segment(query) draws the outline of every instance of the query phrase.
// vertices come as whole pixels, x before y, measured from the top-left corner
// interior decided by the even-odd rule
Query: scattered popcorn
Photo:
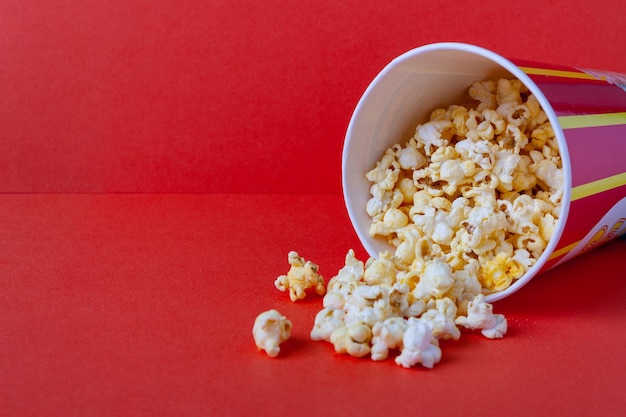
[[[467,316],[460,316],[456,318],[455,323],[461,326],[472,330],[479,329],[484,336],[491,339],[503,337],[507,330],[507,322],[505,317],[500,314],[494,314],[492,310],[492,305],[484,301],[484,295],[480,294],[474,300],[469,303]]]
[[[403,347],[400,355],[395,358],[395,362],[399,365],[405,368],[410,368],[418,363],[427,368],[433,368],[435,364],[439,362],[442,356],[442,353],[437,340],[433,335],[432,330],[427,322],[420,319],[410,318],[408,321],[408,325],[403,337]]]
[[[290,299],[295,302],[306,297],[306,290],[313,287],[318,295],[324,295],[326,291],[323,277],[318,272],[319,266],[299,256],[297,252],[291,251],[288,255],[288,260],[291,267],[287,274],[279,276],[275,282],[275,287],[281,291],[289,290]]]
[[[345,264],[328,283],[328,291],[324,298],[324,308],[316,315],[311,333],[311,340],[330,342],[337,353],[360,357],[370,355],[373,361],[387,360],[391,351],[397,351],[396,363],[403,367],[411,367],[419,363],[424,367],[431,368],[442,358],[438,340],[458,340],[462,335],[457,325],[471,329],[480,328],[488,338],[502,337],[506,331],[506,320],[500,315],[487,316],[484,312],[491,312],[491,305],[485,302],[477,275],[479,269],[477,260],[470,261],[461,269],[454,269],[442,259],[435,258],[409,271],[394,257],[387,253],[381,253],[378,259],[370,258],[364,263],[356,259],[353,250],[349,250],[345,258]],[[520,253],[518,262],[523,263],[524,254]]]
[[[292,323],[286,317],[281,315],[277,310],[272,309],[261,313],[255,320],[253,328],[253,335],[256,346],[259,350],[263,350],[272,358],[277,357],[280,351],[279,345],[287,340],[291,335]]]

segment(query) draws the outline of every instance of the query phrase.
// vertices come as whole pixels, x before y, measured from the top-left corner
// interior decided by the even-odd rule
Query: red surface
[[[619,52],[625,38],[623,2],[611,1],[598,8],[577,0],[561,5],[535,0],[509,6],[492,0],[478,7],[455,1],[268,2],[172,0],[77,1],[0,0],[0,349],[0,415],[13,416],[301,415],[392,414],[511,416],[617,415],[626,407],[626,365],[622,357],[626,339],[626,287],[623,281],[624,238],[540,275],[518,293],[496,304],[495,309],[509,318],[509,335],[495,342],[467,333],[459,342],[443,343],[443,361],[432,370],[399,368],[391,361],[376,363],[334,354],[330,345],[307,338],[322,300],[312,297],[295,304],[273,287],[273,280],[288,270],[287,254],[290,249],[319,264],[327,280],[337,272],[351,246],[363,260],[364,253],[350,224],[340,194],[340,165],[343,136],[355,104],[372,78],[395,56],[417,46],[436,41],[460,41],[478,44],[509,57],[626,73],[626,56]],[[250,330],[257,313],[273,307],[290,317],[295,328],[279,359],[271,360],[255,349]]]

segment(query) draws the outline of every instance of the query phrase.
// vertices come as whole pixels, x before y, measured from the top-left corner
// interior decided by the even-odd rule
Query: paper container
[[[391,145],[408,141],[414,134],[416,126],[427,121],[432,110],[467,101],[467,90],[474,81],[513,77],[522,81],[537,98],[554,128],[561,154],[565,179],[563,207],[554,236],[535,265],[507,289],[486,297],[492,303],[515,292],[536,275],[626,232],[626,75],[519,61],[511,61],[493,52],[477,46],[459,43],[436,43],[411,50],[393,60],[373,80],[358,103],[348,127],[343,150],[342,175],[344,198],[350,218],[358,236],[368,253],[376,258],[382,250],[394,250],[382,239],[372,238],[368,232],[371,221],[365,210],[371,184],[364,177]]]

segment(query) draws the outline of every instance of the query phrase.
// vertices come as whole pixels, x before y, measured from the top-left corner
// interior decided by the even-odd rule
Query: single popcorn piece
[[[280,351],[280,344],[288,340],[291,335],[292,323],[286,317],[282,315],[275,309],[272,309],[259,314],[255,320],[252,333],[256,345],[259,350],[264,350],[269,357],[273,358],[277,357]]]
[[[383,285],[359,285],[347,298],[344,305],[345,317],[345,322],[349,325],[353,323],[363,323],[373,327],[376,322],[386,319],[391,313],[391,307],[389,301],[389,286]]]
[[[478,278],[483,287],[493,291],[499,291],[508,288],[513,280],[522,276],[525,270],[524,265],[512,257],[507,256],[505,253],[499,253],[496,257],[486,262],[482,270],[483,270],[482,275]]]
[[[438,339],[443,340],[449,339],[458,340],[461,336],[460,331],[455,324],[455,320],[457,312],[457,308],[453,301],[449,298],[445,297],[444,298],[436,300],[435,307],[428,310],[421,315],[421,319],[427,321],[431,326],[433,335]]]
[[[321,340],[330,341],[330,337],[333,332],[339,328],[345,326],[344,319],[345,314],[342,308],[332,308],[326,307],[316,314],[313,328],[310,335],[311,339],[315,341]]]
[[[382,252],[377,259],[373,259],[367,264],[364,272],[363,279],[368,285],[384,284],[392,286],[396,279],[396,269],[391,258],[392,256],[390,252]]]
[[[496,84],[492,81],[478,81],[473,83],[469,90],[469,94],[471,98],[475,100],[480,101],[480,105],[476,109],[480,111],[484,109],[491,109],[495,107],[496,103]]]
[[[494,314],[492,305],[486,302],[483,294],[479,294],[469,303],[467,316],[460,316],[456,318],[455,323],[461,326],[473,330],[480,329],[482,334],[486,337],[492,339],[501,338],[507,333],[507,320],[502,314]]]
[[[413,292],[415,298],[420,299],[433,297],[436,298],[441,298],[454,285],[454,280],[450,266],[440,259],[438,257],[427,262],[423,273],[418,284]]]
[[[410,318],[405,332],[403,338],[403,347],[400,355],[395,358],[396,364],[405,368],[410,368],[419,363],[426,368],[432,369],[441,359],[442,353],[437,340],[433,335],[431,327],[423,320],[414,318]]]
[[[291,267],[287,274],[279,276],[275,282],[275,287],[281,291],[289,290],[290,299],[294,302],[306,297],[306,290],[313,287],[318,295],[324,295],[326,291],[324,279],[318,272],[319,268],[318,265],[304,259],[294,251],[288,253],[288,260]]]
[[[337,353],[346,353],[354,357],[362,357],[368,355],[371,349],[370,344],[372,336],[371,328],[367,325],[362,323],[355,323],[348,326],[341,326],[331,333],[330,340],[334,346]]]
[[[371,356],[372,360],[377,361],[388,359],[389,350],[401,348],[405,332],[408,326],[407,320],[401,317],[392,317],[383,321],[377,322],[374,326],[372,330],[373,335],[371,351]]]

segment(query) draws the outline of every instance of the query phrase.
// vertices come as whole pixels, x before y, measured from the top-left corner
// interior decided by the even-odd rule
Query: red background
[[[519,292],[494,306],[509,318],[509,332],[503,340],[492,341],[467,333],[458,342],[443,343],[443,360],[432,370],[399,368],[390,360],[382,363],[336,355],[329,344],[309,341],[308,335],[322,300],[313,296],[295,304],[273,287],[274,278],[288,271],[287,254],[290,249],[319,264],[327,280],[337,272],[349,247],[364,261],[366,256],[349,222],[341,197],[341,153],[344,133],[355,105],[372,78],[394,57],[417,46],[438,41],[470,42],[513,58],[626,73],[624,2],[606,1],[602,7],[578,0],[565,2],[353,1],[281,1],[115,0],[0,0],[0,414],[9,416],[162,415],[316,415],[375,414],[596,416],[621,413],[626,405],[624,348],[626,344],[626,286],[623,281],[624,238],[539,276]],[[293,335],[274,361],[256,350],[250,331],[257,313],[275,307],[294,322]]]

